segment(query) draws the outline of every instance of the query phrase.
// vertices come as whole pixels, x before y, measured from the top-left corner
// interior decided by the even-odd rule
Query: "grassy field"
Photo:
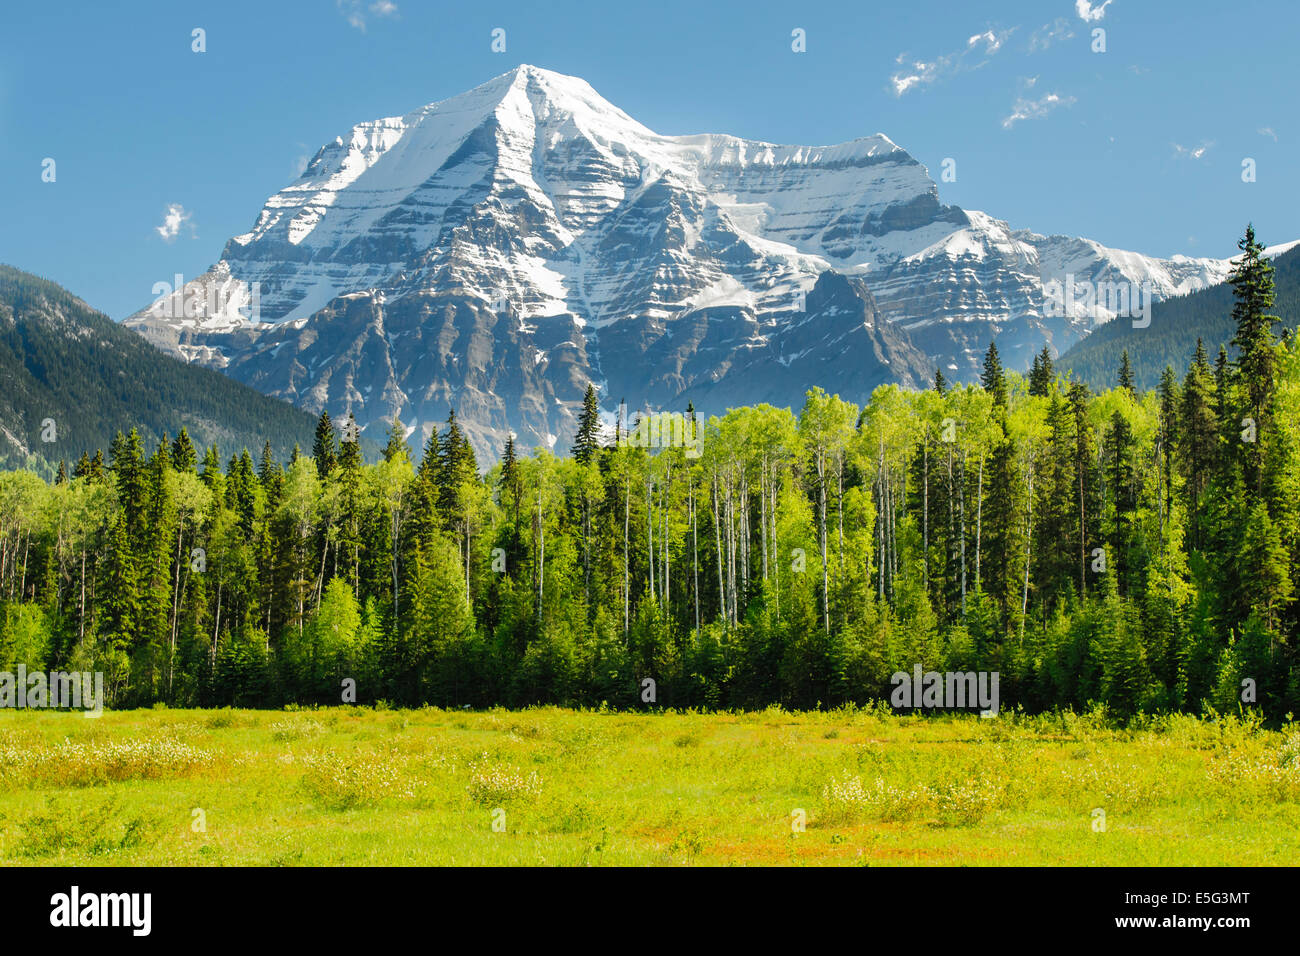
[[[477,712],[342,708],[280,712],[148,710],[106,713],[99,719],[54,712],[0,712],[0,863],[98,865],[554,864],[1145,865],[1293,864],[1300,856],[1300,728],[1266,731],[1247,721],[1168,718],[1118,731],[1096,716],[897,717],[881,711],[628,714],[547,709]]]

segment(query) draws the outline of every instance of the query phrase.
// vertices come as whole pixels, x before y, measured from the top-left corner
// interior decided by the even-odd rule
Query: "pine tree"
[[[197,466],[197,454],[186,427],[182,426],[181,430],[172,445],[171,451],[172,465],[177,472],[185,472],[194,473]]]
[[[990,343],[984,361],[984,368],[981,381],[984,389],[992,396],[995,407],[1005,408],[1007,401],[1007,393],[1005,375],[995,341]]]
[[[264,444],[258,475],[260,481],[264,488],[269,488],[276,477],[282,473],[280,467],[274,456],[270,441],[266,440]]]
[[[388,433],[388,439],[383,453],[384,461],[391,463],[396,460],[410,460],[410,450],[405,437],[405,428],[399,417],[395,415]]]
[[[1195,548],[1203,545],[1201,502],[1217,457],[1219,425],[1215,410],[1213,374],[1208,362],[1203,342],[1198,337],[1195,357],[1184,380],[1179,418],[1182,425],[1178,443],[1187,499],[1187,511],[1190,527],[1190,542]]]
[[[1023,557],[1023,546],[1020,541],[1021,510],[1016,503],[1018,481],[1015,464],[1015,444],[1004,430],[995,437],[987,468],[985,498],[982,517],[983,528],[981,547],[983,552],[981,588],[991,597],[999,612],[1001,625],[1004,630],[1009,626],[1012,607],[1018,606],[1018,582],[1022,574],[1016,567]]]
[[[359,443],[359,437],[360,431],[353,415],[349,413],[347,422],[344,428],[344,436],[339,446],[339,456],[337,462],[338,466],[346,466],[356,470],[360,468],[362,461]]]
[[[477,479],[477,464],[473,450],[458,423],[454,410],[449,413],[446,431],[438,442],[437,455],[439,463],[438,474],[438,496],[444,519],[449,522],[461,516],[463,511],[462,488],[464,482]]]
[[[1136,391],[1133,372],[1129,356],[1127,349],[1122,351],[1120,367],[1118,377],[1118,386],[1133,395],[1136,395]]]
[[[219,451],[216,445],[209,445],[205,452],[201,476],[209,488],[216,489],[224,485],[219,456]]]
[[[1247,607],[1256,614],[1270,631],[1275,628],[1281,611],[1293,600],[1294,590],[1287,551],[1283,544],[1277,527],[1263,502],[1254,505],[1248,517],[1239,559],[1242,570],[1241,582]]]
[[[948,383],[941,368],[936,370],[933,386],[934,390],[941,396],[946,396],[948,388]]]
[[[137,430],[133,428],[127,437],[118,432],[110,449],[112,470],[127,527],[133,544],[138,544],[142,531],[146,492],[144,478],[144,453],[143,444]]]
[[[1071,589],[1075,564],[1071,546],[1072,532],[1077,533],[1077,520],[1072,508],[1076,490],[1072,480],[1072,463],[1074,455],[1074,424],[1068,405],[1057,391],[1050,394],[1046,420],[1048,435],[1047,453],[1041,458],[1039,478],[1036,482],[1034,512],[1036,523],[1035,540],[1043,545],[1036,548],[1036,563],[1032,576],[1049,610]]]
[[[344,429],[335,476],[340,490],[340,504],[336,552],[343,560],[342,574],[351,582],[354,597],[360,594],[360,556],[363,517],[362,512],[362,472],[363,462],[359,444],[359,429],[353,416],[350,412]]]
[[[1079,595],[1084,596],[1087,592],[1087,579],[1088,557],[1097,521],[1092,460],[1092,437],[1088,417],[1090,394],[1086,385],[1079,381],[1071,384],[1068,397],[1074,424],[1074,451],[1072,464],[1073,506],[1075,522],[1075,541],[1078,547]]]
[[[1045,344],[1040,352],[1035,356],[1031,368],[1029,380],[1029,394],[1038,397],[1048,397],[1055,377],[1054,365],[1049,347]]]
[[[479,480],[477,462],[472,447],[458,424],[453,410],[449,415],[447,431],[439,445],[439,503],[445,528],[457,534],[460,547],[459,563],[463,572],[465,605],[471,603],[470,582],[470,542],[472,515],[475,504],[472,487]]]
[[[120,650],[128,649],[139,632],[143,612],[137,559],[132,546],[127,516],[124,510],[114,523],[110,536],[105,578],[100,599],[103,604],[106,618],[104,632],[111,645]]]
[[[1127,419],[1118,409],[1112,416],[1109,429],[1104,442],[1111,502],[1113,510],[1112,531],[1110,536],[1111,554],[1118,591],[1121,597],[1130,593],[1131,585],[1130,574],[1133,564],[1130,553],[1132,545],[1134,514],[1136,507],[1135,471],[1132,463],[1133,431]]]
[[[522,556],[520,541],[522,498],[523,490],[521,473],[516,451],[514,434],[512,431],[508,436],[503,455],[499,484],[502,505],[509,504],[509,512],[513,518],[513,531],[511,541],[511,548],[507,562],[507,573],[513,576],[516,561]]]
[[[582,413],[580,413],[577,434],[570,453],[581,466],[590,464],[599,450],[599,404],[597,394],[593,385],[588,383],[584,397]]]
[[[1230,417],[1230,364],[1225,346],[1220,345],[1214,368],[1215,395],[1217,415],[1221,422],[1227,424]]]
[[[1233,287],[1235,302],[1232,315],[1238,329],[1231,343],[1237,350],[1235,370],[1241,384],[1246,405],[1245,414],[1254,421],[1257,440],[1244,444],[1247,487],[1258,493],[1262,486],[1262,463],[1266,453],[1266,441],[1273,396],[1276,389],[1276,370],[1274,325],[1281,320],[1267,312],[1275,301],[1274,270],[1269,259],[1263,255],[1263,244],[1257,241],[1252,224],[1238,245],[1243,254],[1235,264],[1228,281]]]
[[[1158,417],[1157,444],[1156,452],[1160,466],[1159,485],[1161,499],[1159,503],[1161,539],[1162,551],[1164,546],[1163,537],[1166,519],[1171,515],[1173,507],[1173,489],[1175,450],[1178,442],[1178,419],[1179,397],[1177,381],[1172,366],[1166,365],[1158,387],[1160,406]]]
[[[316,463],[318,475],[323,481],[333,469],[337,460],[336,436],[330,418],[328,411],[323,411],[316,427],[315,436],[312,455]]]

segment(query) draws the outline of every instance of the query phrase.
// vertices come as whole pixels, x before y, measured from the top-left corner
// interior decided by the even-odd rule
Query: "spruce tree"
[[[1172,513],[1173,501],[1173,485],[1175,450],[1177,446],[1179,397],[1177,381],[1172,366],[1166,365],[1158,387],[1160,402],[1157,437],[1158,444],[1157,451],[1161,472],[1159,485],[1162,491],[1160,511],[1163,532],[1163,520]]]
[[[438,442],[437,455],[439,460],[438,477],[438,497],[445,520],[450,521],[461,516],[463,510],[462,487],[464,482],[477,478],[477,463],[472,447],[458,424],[454,410],[449,413],[446,431]]]
[[[1122,598],[1130,593],[1132,564],[1131,555],[1136,494],[1135,472],[1132,460],[1133,436],[1132,428],[1125,416],[1118,410],[1113,413],[1104,444],[1111,504],[1113,510],[1110,536],[1111,556],[1118,592]]]
[[[1127,349],[1124,349],[1121,356],[1121,362],[1118,377],[1118,387],[1125,390],[1131,394],[1136,396],[1136,390],[1133,372],[1129,356]]]
[[[1274,269],[1269,259],[1263,255],[1263,245],[1256,240],[1252,224],[1238,245],[1243,254],[1235,264],[1228,281],[1233,287],[1235,302],[1232,315],[1237,327],[1232,343],[1237,351],[1235,370],[1245,404],[1244,414],[1254,422],[1256,437],[1254,442],[1242,443],[1247,487],[1258,493],[1262,485],[1262,463],[1265,455],[1273,395],[1276,389],[1276,370],[1274,324],[1281,320],[1268,312],[1275,300]]]
[[[389,430],[387,443],[383,452],[384,461],[391,463],[396,460],[410,460],[410,450],[405,437],[405,428],[399,417],[395,415]]]
[[[571,452],[574,459],[584,466],[590,464],[599,450],[599,404],[597,394],[593,385],[588,383],[584,397],[583,408],[579,417],[577,434]]]
[[[1007,403],[1007,395],[1005,375],[995,341],[990,343],[984,361],[984,368],[981,381],[984,389],[992,396],[994,406],[1004,408]]]
[[[1088,387],[1079,381],[1071,384],[1068,396],[1070,409],[1074,422],[1074,452],[1071,464],[1073,500],[1074,538],[1078,556],[1079,593],[1086,596],[1088,560],[1097,524],[1095,483],[1093,479],[1092,436],[1088,418],[1088,411],[1091,397]]]
[[[1036,354],[1032,364],[1029,380],[1029,394],[1038,397],[1045,397],[1049,395],[1055,374],[1053,361],[1049,347],[1045,344],[1040,352]]]
[[[360,594],[359,572],[363,517],[362,512],[363,504],[362,500],[363,462],[359,444],[359,429],[353,415],[349,413],[340,450],[335,477],[338,482],[340,491],[340,510],[338,522],[338,537],[336,548],[343,561],[341,572],[351,583],[354,597]]]
[[[276,476],[280,474],[280,466],[275,460],[270,441],[266,440],[263,447],[261,461],[259,466],[258,477],[264,488],[269,488]]]
[[[1198,337],[1195,357],[1184,380],[1179,417],[1181,428],[1178,441],[1185,487],[1191,544],[1195,547],[1203,546],[1201,503],[1217,456],[1219,425],[1215,409],[1215,386],[1213,376],[1202,341]]]
[[[509,504],[509,511],[513,519],[513,529],[511,541],[511,552],[508,556],[507,573],[512,577],[516,561],[521,557],[520,544],[522,496],[523,492],[521,472],[517,456],[514,433],[510,432],[504,451],[499,481],[499,486],[502,505]]]
[[[194,473],[197,466],[197,454],[186,427],[182,427],[171,448],[172,466],[178,472]]]
[[[333,469],[337,460],[337,447],[335,434],[328,411],[323,411],[316,427],[312,455],[316,464],[318,475],[323,481]]]
[[[205,451],[201,477],[211,490],[224,487],[224,482],[220,464],[219,451],[216,445],[209,445]]]

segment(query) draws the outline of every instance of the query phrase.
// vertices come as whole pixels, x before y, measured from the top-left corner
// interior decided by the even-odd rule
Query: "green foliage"
[[[798,414],[761,404],[697,422],[699,443],[689,448],[601,447],[593,390],[568,459],[541,449],[526,457],[509,440],[502,462],[484,475],[454,414],[430,436],[417,468],[396,420],[382,459],[366,464],[350,417],[340,436],[322,414],[312,457],[281,462],[265,443],[222,460],[211,447],[200,456],[186,433],[151,447],[134,429],[50,483],[32,472],[0,472],[0,664],[104,670],[111,705],[327,705],[347,701],[452,707],[545,704],[639,707],[813,708],[886,699],[896,670],[997,670],[1005,706],[1037,710],[1102,706],[1123,720],[1166,711],[1242,707],[1278,720],[1299,709],[1300,561],[1300,354],[1294,341],[1273,339],[1269,267],[1248,233],[1236,277],[1237,359],[1211,364],[1202,343],[1184,375],[1164,367],[1157,390],[1142,391],[1140,369],[1118,357],[1119,385],[1099,390],[1054,375],[1050,354],[1040,354],[1028,379],[1006,371],[990,344],[983,385],[951,385],[914,393],[883,385],[859,404],[812,388]]]

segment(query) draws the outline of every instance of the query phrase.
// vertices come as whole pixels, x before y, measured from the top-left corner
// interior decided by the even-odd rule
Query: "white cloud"
[[[940,71],[946,65],[939,62],[926,63],[921,61],[913,61],[910,71],[901,71],[891,76],[890,80],[896,96],[901,96],[915,87],[933,82],[937,79]]]
[[[336,0],[337,8],[347,21],[349,25],[365,33],[367,21],[367,12],[377,18],[395,18],[398,14],[398,6],[391,0],[376,0],[367,7],[363,6],[363,0]]]
[[[1278,138],[1274,130],[1270,127],[1262,127],[1257,131],[1259,135],[1271,137],[1274,142],[1278,142]]]
[[[191,221],[192,213],[186,211],[180,203],[172,203],[167,206],[162,225],[155,228],[165,242],[172,242],[177,238],[183,226],[189,223],[189,229],[192,235],[195,230]]]
[[[1215,145],[1213,141],[1208,141],[1200,144],[1194,147],[1186,147],[1176,143],[1172,144],[1175,152],[1175,156],[1181,158],[1189,158],[1195,160],[1199,160]]]
[[[1009,34],[1009,31],[1005,32],[1000,35],[991,30],[988,30],[981,34],[974,35],[968,39],[968,48],[973,47],[982,42],[985,46],[985,54],[990,55],[998,51]]]
[[[987,63],[989,58],[999,51],[1014,31],[1014,28],[1003,31],[989,30],[969,37],[964,50],[938,57],[930,61],[914,60],[906,67],[891,75],[890,84],[896,96],[900,96],[912,90],[934,83],[947,76],[976,69]],[[907,58],[907,54],[900,54],[895,61],[901,66]]]
[[[1019,121],[1043,118],[1059,107],[1072,105],[1077,99],[1071,96],[1063,97],[1053,91],[1035,100],[1018,97],[1013,105],[1011,114],[1002,121],[1003,129],[1010,129]],[[1028,87],[1032,87],[1037,80],[1035,79],[1026,82]]]
[[[1100,4],[1094,7],[1088,0],[1076,0],[1076,11],[1078,16],[1085,22],[1094,22],[1099,21],[1104,18],[1106,9],[1113,0],[1105,0]]]
[[[1062,18],[1058,18],[1051,23],[1042,26],[1031,35],[1028,48],[1031,53],[1046,50],[1056,42],[1072,39],[1075,35],[1068,20]]]

